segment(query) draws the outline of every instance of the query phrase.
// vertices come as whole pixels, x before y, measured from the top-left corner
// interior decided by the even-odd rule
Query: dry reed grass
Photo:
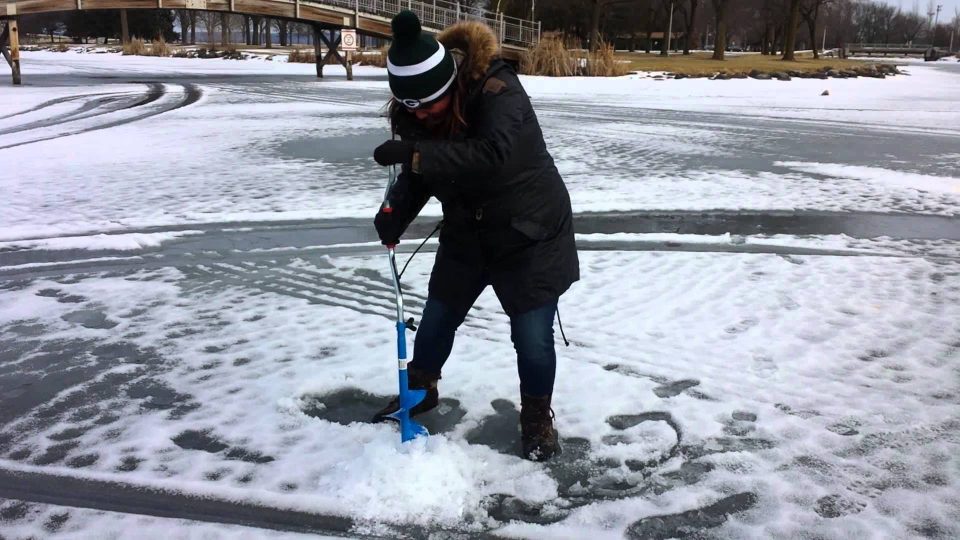
[[[372,51],[363,51],[356,56],[359,60],[359,64],[370,66],[383,68],[387,68],[387,57],[388,47],[383,47],[378,50]]]
[[[123,45],[123,55],[129,55],[144,56],[147,50],[147,46],[143,39],[135,38]]]
[[[288,54],[288,63],[316,63],[316,56],[313,50],[307,49],[295,49]]]
[[[520,68],[522,74],[557,77],[578,76],[589,76],[602,77],[621,76],[629,73],[629,64],[616,57],[613,46],[602,42],[595,53],[573,50],[572,43],[565,43],[561,36],[545,36],[535,47],[526,52],[522,58]]]
[[[171,48],[162,37],[159,39],[151,42],[149,52],[145,54],[151,56],[164,57],[171,56],[172,52]]]

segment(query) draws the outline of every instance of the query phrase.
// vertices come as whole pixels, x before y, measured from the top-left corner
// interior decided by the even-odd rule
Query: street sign
[[[341,49],[344,51],[356,51],[358,47],[356,30],[352,29],[345,29],[341,31]]]

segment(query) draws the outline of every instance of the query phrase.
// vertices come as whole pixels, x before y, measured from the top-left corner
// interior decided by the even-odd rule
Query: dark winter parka
[[[465,22],[449,27],[437,39],[459,59],[458,81],[465,127],[453,136],[432,137],[404,107],[393,108],[393,122],[401,139],[415,141],[420,157],[418,175],[405,166],[390,197],[397,218],[409,225],[432,195],[442,203],[444,219],[434,271],[430,283],[430,295],[455,307],[472,301],[462,284],[468,280],[492,284],[507,315],[522,313],[556,299],[579,279],[579,265],[574,238],[570,197],[546,147],[535,112],[513,69],[499,58],[497,41],[492,31],[483,23]]]

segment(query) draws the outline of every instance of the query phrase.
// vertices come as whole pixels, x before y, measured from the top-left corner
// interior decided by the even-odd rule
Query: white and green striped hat
[[[422,32],[420,21],[415,13],[406,9],[392,19],[393,41],[389,50],[387,64],[390,89],[395,99],[410,108],[417,108],[442,97],[452,85],[457,75],[456,63],[449,52],[433,37]]]

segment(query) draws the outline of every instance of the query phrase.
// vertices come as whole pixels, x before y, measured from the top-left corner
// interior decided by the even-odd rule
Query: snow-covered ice
[[[134,530],[136,538],[146,540],[258,540],[262,539],[279,540],[334,540],[343,536],[329,536],[314,534],[300,534],[221,524],[216,524],[180,519],[167,519],[141,515],[61,507],[20,501],[0,499],[0,515],[3,522],[2,532],[13,538],[56,538],[62,540],[87,540],[94,538],[101,540],[123,540],[131,537]]]
[[[494,400],[516,401],[515,367],[505,321],[492,294],[485,294],[460,336],[442,384],[444,396],[465,413],[453,427],[423,443],[401,449],[393,427],[316,419],[307,413],[316,399],[347,390],[385,396],[393,389],[388,294],[381,257],[207,265],[185,272],[169,269],[93,279],[40,280],[6,293],[5,336],[22,344],[20,371],[57,369],[61,354],[85,354],[81,367],[99,366],[98,375],[8,423],[10,467],[64,463],[64,474],[102,476],[269,504],[368,519],[475,528],[494,526],[483,508],[497,494],[509,494],[531,504],[554,506],[565,518],[536,536],[573,523],[618,535],[636,519],[707,505],[732,493],[753,492],[759,499],[752,513],[723,527],[731,537],[786,536],[800,527],[839,537],[884,523],[891,536],[905,535],[924,521],[956,534],[956,343],[960,336],[956,267],[915,259],[872,257],[810,257],[791,261],[775,255],[584,252],[585,281],[563,300],[572,347],[561,350],[555,410],[568,447],[588,447],[589,474],[570,487],[563,464],[554,470],[525,462],[480,435],[503,414]],[[426,257],[412,263],[407,283],[422,292],[430,266]],[[890,497],[926,501],[917,507],[889,504]],[[371,410],[339,411],[361,421]],[[410,309],[416,316],[423,302],[410,294]],[[58,353],[42,350],[49,341],[63,343]],[[792,515],[792,522],[769,521],[775,515]],[[631,466],[653,460],[657,468]],[[90,403],[79,411],[69,403]]]
[[[25,87],[0,105],[0,152],[9,162],[25,164],[3,184],[6,196],[0,202],[1,240],[95,233],[175,224],[368,216],[385,180],[370,158],[368,149],[389,136],[381,112],[388,96],[383,69],[358,67],[355,82],[344,81],[330,65],[330,78],[317,82],[311,66],[277,62],[139,58],[119,56],[24,52]],[[886,79],[767,81],[654,80],[625,78],[612,80],[524,78],[560,169],[570,189],[576,210],[699,209],[914,211],[957,214],[960,199],[956,192],[920,197],[915,192],[940,177],[955,182],[960,175],[960,162],[942,157],[955,154],[960,114],[960,69],[917,67],[909,75]],[[795,168],[782,164],[827,163],[872,168],[866,173],[881,178],[909,173],[919,175],[920,186],[865,181],[847,170]],[[831,86],[831,97],[819,97],[823,84]],[[431,204],[426,211],[438,216],[440,207]]]
[[[392,291],[385,261],[369,229],[385,179],[368,154],[388,134],[380,110],[387,97],[384,70],[361,68],[350,83],[332,65],[318,82],[310,65],[26,52],[23,88],[2,88],[0,104],[0,155],[13,169],[0,183],[0,477],[136,486],[174,508],[196,500],[215,501],[218,511],[170,517],[109,512],[91,501],[63,499],[62,506],[18,501],[0,481],[0,535],[115,538],[135,528],[146,538],[295,537],[237,525],[235,513],[251,512],[244,524],[265,526],[272,511],[315,515],[342,525],[324,532],[388,537],[491,533],[514,538],[639,538],[696,535],[720,538],[952,538],[960,536],[960,232],[959,228],[960,69],[911,65],[910,76],[883,80],[763,81],[524,79],[585,230],[579,236],[583,279],[560,302],[570,348],[560,342],[555,412],[565,451],[554,463],[536,464],[517,458],[518,381],[507,319],[488,290],[462,327],[441,383],[442,405],[424,419],[434,436],[403,446],[393,426],[365,422],[396,386]],[[819,233],[718,230],[717,217],[766,214],[832,224],[844,219],[908,218],[931,227],[864,233],[856,227]],[[423,252],[404,275],[406,309],[419,320],[433,256]],[[606,231],[590,219],[610,215],[628,225],[644,212],[665,216],[650,232]],[[679,233],[669,228],[700,213],[705,230]],[[428,233],[440,209],[431,203],[418,229]]]

